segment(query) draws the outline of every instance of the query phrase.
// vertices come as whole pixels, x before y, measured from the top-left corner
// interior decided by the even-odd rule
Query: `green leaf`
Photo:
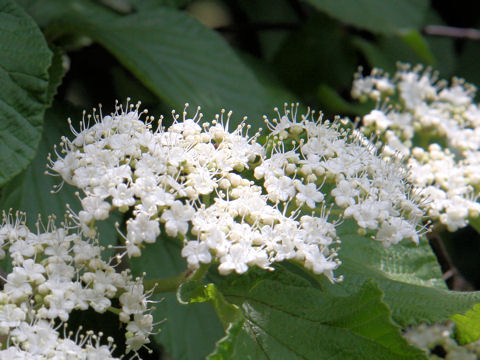
[[[65,65],[65,61],[66,56],[60,47],[53,47],[53,54],[52,63],[49,70],[49,83],[47,92],[47,96],[48,106],[51,106],[55,97],[57,93],[58,88],[61,84],[64,76],[67,70]]]
[[[178,303],[175,294],[156,294],[152,298],[159,301],[153,312],[154,320],[166,319],[160,326],[160,332],[153,336],[155,340],[164,346],[173,360],[195,360],[204,358],[214,347],[215,342],[224,335],[224,330],[212,306],[204,303],[196,303],[185,305]],[[180,245],[170,239],[163,239],[159,238],[155,244],[147,245],[140,258],[131,258],[131,266],[135,275],[140,275],[145,271],[148,279],[155,279],[161,277],[173,277],[186,270],[186,263],[180,255]]]
[[[351,87],[352,76],[356,69],[356,55],[351,46],[344,30],[338,23],[321,14],[310,19],[297,31],[293,32],[282,44],[275,55],[273,63],[277,73],[289,88],[304,97],[316,92],[320,84],[327,84],[336,89],[347,88]],[[318,53],[323,50],[328,48],[328,54]]]
[[[368,104],[353,104],[348,102],[341,97],[335,90],[330,87],[326,85],[320,85],[318,92],[318,97],[324,108],[332,113],[345,115],[349,114],[358,115],[362,115],[368,113],[371,108]]]
[[[365,57],[371,67],[376,67],[382,69],[387,72],[392,74],[396,72],[398,62],[408,62],[413,64],[422,63],[428,65],[436,65],[436,60],[435,56],[430,48],[429,42],[416,30],[401,32],[394,36],[381,37],[375,42],[366,40],[360,37],[355,37],[352,41],[354,45]]]
[[[220,319],[226,328],[229,323],[233,323],[241,316],[238,307],[227,302],[221,293],[213,283],[205,284],[199,281],[191,281],[182,284],[177,291],[177,298],[180,303],[184,304],[188,304],[206,302],[210,302],[214,307]]]
[[[41,136],[43,117],[47,105],[48,71],[52,55],[40,30],[36,24],[14,1],[0,0],[0,144],[0,187],[27,167],[34,157]]]
[[[476,41],[468,41],[462,49],[462,51],[459,56],[454,72],[457,76],[461,77],[465,77],[468,81],[478,86],[480,83],[480,70],[478,67],[478,63],[476,60],[480,55],[480,43]]]
[[[476,304],[472,310],[467,311],[465,315],[459,314],[453,315],[451,319],[456,323],[455,333],[457,340],[460,344],[465,344],[469,343],[474,342],[480,339],[480,304]]]
[[[428,6],[428,0],[392,0],[388,1],[380,0],[309,0],[307,1],[319,10],[324,12],[342,22],[362,29],[381,34],[393,34],[400,30],[407,29],[419,29],[423,22]]]
[[[155,6],[128,16],[120,16],[89,1],[65,0],[55,16],[48,27],[47,34],[52,37],[58,37],[67,33],[86,35],[102,45],[107,49],[150,90],[171,106],[180,109],[187,101],[195,106],[201,105],[208,119],[223,108],[230,109],[238,113],[237,121],[240,121],[243,115],[247,115],[260,126],[263,125],[262,115],[267,97],[263,88],[257,80],[252,71],[245,66],[222,37],[215,32],[205,27],[185,13],[169,7]]]
[[[469,220],[469,224],[474,228],[476,232],[480,234],[480,217],[476,216],[478,217],[470,217]]]
[[[61,182],[59,177],[45,175],[48,154],[52,152],[55,144],[61,142],[61,137],[69,134],[70,130],[66,120],[69,115],[82,112],[72,106],[56,104],[45,113],[44,132],[36,156],[28,168],[11,181],[2,189],[0,201],[0,209],[8,211],[8,209],[25,211],[27,215],[26,224],[34,232],[39,215],[46,224],[48,217],[52,214],[56,216],[58,221],[63,221],[67,203],[76,214],[81,209],[81,205],[75,193],[77,189],[65,183],[60,191],[52,193],[53,188]],[[101,244],[106,247],[115,244],[117,235],[114,225],[121,218],[114,212],[107,221],[97,222]],[[106,258],[114,253],[110,250],[105,250]]]
[[[434,55],[430,49],[429,44],[423,36],[416,30],[410,30],[405,32],[400,33],[399,36],[419,57],[424,64],[435,66],[436,64],[436,60]]]
[[[356,293],[346,297],[334,296],[314,288],[307,281],[280,268],[271,273],[260,275],[255,271],[220,286],[224,295],[229,299],[241,303],[244,319],[230,326],[226,336],[218,343],[215,351],[208,359],[398,359],[426,359],[421,351],[407,344],[400,331],[391,321],[389,309],[382,301],[382,291],[372,282],[368,282]]]
[[[159,4],[164,6],[168,6],[178,8],[184,7],[190,3],[194,1],[192,0],[130,0],[131,5],[138,10],[142,10],[148,8],[154,8],[158,6]]]
[[[389,58],[374,42],[366,40],[360,37],[355,36],[352,41],[353,45],[364,55],[368,63],[372,68],[376,67],[382,69],[387,72],[393,74],[396,70],[396,61]]]
[[[449,291],[444,283],[438,263],[425,237],[422,237],[419,246],[405,240],[389,248],[384,248],[382,244],[364,236],[357,235],[352,220],[347,220],[336,229],[342,242],[339,254],[342,264],[336,273],[345,277],[342,283],[331,284],[322,277],[319,282],[331,293],[341,295],[350,294],[360,289],[360,285],[371,278],[383,289],[385,303],[391,308],[394,320],[403,326],[425,322],[429,323],[446,320],[452,315],[467,311],[480,301],[480,292],[461,292]]]

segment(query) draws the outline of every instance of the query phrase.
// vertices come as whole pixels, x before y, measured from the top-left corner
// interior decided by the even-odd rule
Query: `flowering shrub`
[[[0,225],[0,359],[214,359],[380,359],[475,358],[480,336],[479,291],[460,292],[469,287],[449,258],[442,241],[470,225],[479,232],[479,113],[474,87],[457,78],[447,82],[429,67],[392,64],[403,56],[391,49],[404,46],[428,64],[443,56],[430,40],[422,16],[429,7],[426,1],[381,2],[349,0],[344,2],[280,1],[266,11],[266,2],[162,0],[41,0],[0,0],[0,201],[3,216]],[[369,73],[350,75],[360,63],[374,69]],[[100,100],[105,104],[89,112],[78,109]],[[248,31],[248,45],[236,27]],[[351,93],[350,103],[338,95]],[[377,63],[387,66],[386,72],[375,67]],[[447,65],[437,62],[443,74]],[[318,50],[332,51],[327,57]]]

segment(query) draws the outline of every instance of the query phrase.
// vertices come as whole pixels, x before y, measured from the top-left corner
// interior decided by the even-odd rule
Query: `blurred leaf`
[[[0,144],[0,186],[4,184],[27,167],[34,157],[41,135],[44,112],[47,106],[48,70],[51,62],[52,54],[40,30],[33,20],[13,1],[0,0]]]
[[[476,341],[480,339],[480,304],[476,304],[472,310],[467,311],[465,315],[457,314],[450,319],[456,323],[455,333],[457,341],[461,344],[467,344]]]
[[[257,1],[245,0],[238,0],[238,5],[248,18],[249,22],[245,29],[241,28],[242,37],[246,38],[250,42],[255,41],[258,37],[258,45],[255,43],[255,48],[258,46],[257,50],[260,54],[261,58],[269,62],[273,61],[274,57],[282,43],[292,30],[298,26],[298,17],[294,10],[292,3],[288,1],[268,0]],[[261,24],[267,24],[272,26],[263,32],[257,28]]]
[[[450,78],[453,74],[456,58],[455,43],[457,39],[445,37],[423,35],[428,44],[435,58],[437,60],[435,64],[435,70],[439,71],[442,77],[446,78]],[[434,24],[439,25],[446,25],[441,17],[435,8],[430,8],[426,15],[425,21],[424,25]]]
[[[129,1],[131,5],[131,6],[137,10],[145,10],[145,9],[158,7],[160,5],[164,6],[168,6],[176,8],[181,8],[187,5],[192,2],[194,1],[192,0],[131,0]]]
[[[421,63],[427,65],[434,65],[436,62],[435,56],[430,48],[429,42],[416,31],[413,30],[408,32],[404,32],[395,36],[381,37],[375,42],[366,40],[357,36],[353,40],[354,46],[363,54],[371,67],[379,68],[391,74],[395,73],[397,68],[396,65],[399,62],[407,62],[413,64]]]
[[[141,99],[142,105],[143,108],[148,109],[149,114],[157,118],[161,115],[171,114],[171,107],[160,101],[157,96],[148,89],[135,77],[123,67],[118,65],[111,69],[112,82],[115,89],[115,93],[119,99],[125,99],[129,97],[133,99]],[[162,123],[165,127],[170,125],[171,116],[166,116]]]
[[[82,17],[92,17],[97,22],[101,20],[106,21],[110,21],[120,16],[113,11],[111,11],[106,7],[96,3],[92,0],[64,0],[60,1],[52,0],[17,0],[20,5],[32,16],[41,28],[46,28],[53,22],[62,18],[66,22],[70,22],[74,26],[80,26],[84,24]],[[48,38],[60,35],[59,33],[49,34],[48,28],[44,30]]]
[[[279,107],[285,103],[295,103],[298,101],[298,97],[286,88],[280,81],[270,67],[252,56],[241,54],[241,58],[249,67],[254,73],[256,77],[265,90],[269,102],[265,104],[264,113],[272,112],[273,107]]]
[[[433,66],[437,64],[434,56],[432,52],[429,47],[429,45],[425,38],[416,30],[412,30],[400,33],[399,36],[419,57],[424,64]]]
[[[182,108],[185,102],[202,106],[207,119],[223,108],[234,110],[239,116],[236,120],[240,123],[242,115],[247,115],[259,125],[262,121],[261,117],[267,98],[264,90],[253,74],[239,59],[223,38],[213,31],[206,28],[183,12],[171,8],[158,6],[126,16],[119,16],[89,1],[67,0],[62,2],[61,9],[55,9],[57,14],[48,27],[47,34],[52,38],[71,32],[88,36],[105,47],[150,90],[173,107]]]
[[[320,85],[318,92],[318,97],[325,109],[334,114],[341,114],[342,116],[349,115],[362,115],[369,112],[370,106],[366,104],[354,104],[350,103],[345,100],[333,89],[326,85]]]
[[[336,272],[337,275],[343,275],[344,279],[341,283],[331,284],[323,278],[319,278],[325,289],[334,294],[343,295],[359,291],[361,284],[370,279],[375,280],[384,293],[384,301],[392,310],[392,315],[395,321],[403,326],[424,322],[429,323],[446,320],[452,315],[464,312],[472,308],[480,299],[480,292],[457,292],[447,290],[437,261],[426,239],[422,237],[419,246],[405,240],[389,248],[384,248],[382,244],[373,240],[366,236],[357,235],[352,220],[347,220],[336,229],[342,242],[339,254],[342,264]]]
[[[51,106],[55,97],[57,93],[58,88],[61,84],[64,76],[67,70],[65,63],[65,59],[66,55],[64,53],[61,49],[57,47],[53,47],[53,54],[52,63],[49,69],[49,83],[47,92],[48,106]]]
[[[456,76],[462,77],[466,78],[468,82],[474,83],[477,87],[480,86],[480,70],[477,59],[480,57],[480,43],[475,41],[470,41],[465,44],[463,49],[458,58],[458,61],[456,65],[455,72]]]
[[[432,37],[426,37],[426,41],[427,41],[432,52],[436,60],[435,69],[441,73],[441,77],[446,78],[452,77],[455,66],[456,59],[454,46],[455,40],[450,38]]]
[[[334,296],[314,288],[305,280],[283,269],[277,269],[273,272],[260,275],[258,271],[252,271],[247,275],[233,277],[233,281],[226,281],[219,286],[225,296],[240,304],[243,311],[244,319],[230,327],[225,338],[218,342],[216,351],[208,358],[212,360],[231,359],[392,359],[426,359],[423,352],[407,344],[400,331],[391,321],[389,309],[382,301],[382,291],[372,282],[368,282],[356,293],[346,297]]]
[[[370,67],[375,68],[379,68],[391,74],[395,73],[396,69],[395,60],[393,61],[388,57],[384,53],[374,42],[366,40],[360,37],[355,36],[352,41],[353,45],[364,55]]]
[[[130,0],[95,0],[99,3],[105,6],[110,8],[115,11],[121,14],[126,14],[132,11],[133,9],[132,5]],[[135,0],[135,2],[142,2],[139,0]]]
[[[169,355],[175,360],[192,360],[203,359],[214,347],[215,342],[224,334],[223,328],[211,304],[197,303],[186,305],[180,304],[174,294],[159,294],[153,296],[153,300],[158,300],[153,315],[156,320],[166,319],[160,326],[161,331],[153,336],[155,340],[164,346]],[[175,276],[186,270],[186,262],[180,255],[180,245],[170,239],[159,238],[155,244],[147,245],[140,258],[131,258],[131,265],[134,275],[141,276],[144,271],[147,275],[146,279],[152,279],[163,277]]]
[[[406,62],[412,64],[416,64],[421,63],[427,65],[431,65],[433,64],[426,62],[430,59],[425,58],[422,53],[417,52],[418,48],[412,47],[412,45],[418,46],[424,53],[425,51],[421,46],[429,46],[425,44],[416,44],[413,40],[413,44],[408,41],[401,34],[397,36],[385,37],[380,38],[377,43],[380,50],[390,61],[394,65],[398,62]]]
[[[325,16],[316,16],[305,23],[301,29],[291,34],[279,49],[274,58],[274,65],[278,75],[290,89],[307,98],[307,103],[314,100],[319,84],[326,84],[336,89],[350,88],[353,74],[356,68],[356,56],[343,29],[335,22]]]
[[[321,11],[344,23],[379,34],[393,34],[405,29],[419,29],[423,22],[429,3],[427,0],[392,0],[388,1],[380,0],[308,0],[308,2]]]
[[[476,232],[480,234],[480,216],[476,216],[478,217],[471,217],[468,219],[469,221],[470,226],[474,228]]]

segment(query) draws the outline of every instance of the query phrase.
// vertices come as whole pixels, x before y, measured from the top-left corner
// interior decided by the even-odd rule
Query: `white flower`
[[[220,258],[220,264],[218,268],[219,274],[226,275],[234,271],[240,274],[245,273],[248,269],[248,254],[249,248],[240,244],[235,244],[230,248],[228,253]]]
[[[378,225],[379,220],[385,218],[391,205],[386,201],[375,201],[368,199],[361,203],[352,205],[346,208],[344,213],[346,217],[353,216],[357,222],[360,227],[371,229],[376,229]]]
[[[136,215],[135,219],[129,219],[127,222],[127,239],[133,243],[136,244],[142,243],[144,241],[148,243],[154,243],[156,239],[160,234],[160,229],[158,221],[154,220],[151,220],[149,216],[141,212]]]
[[[193,218],[194,210],[191,206],[182,204],[180,201],[175,201],[168,210],[165,210],[161,216],[161,220],[165,222],[165,229],[168,235],[174,237],[179,233],[185,235],[188,229],[188,222]]]
[[[147,339],[151,333],[153,326],[153,316],[149,314],[134,314],[133,321],[129,322],[127,326],[127,330],[133,333],[143,335]]]
[[[355,204],[355,197],[359,195],[360,191],[355,188],[354,182],[350,182],[344,179],[343,178],[331,192],[332,196],[334,196],[336,204],[341,207],[345,208]]]
[[[14,328],[20,325],[26,318],[26,314],[24,310],[18,307],[14,304],[5,304],[0,306],[0,335],[8,335],[10,328]]]
[[[199,194],[204,195],[210,194],[214,189],[218,186],[216,181],[214,180],[212,175],[208,169],[204,167],[199,167],[194,171],[187,176],[187,178],[193,187],[197,190]]]
[[[265,187],[269,196],[270,200],[274,202],[282,201],[286,201],[294,197],[296,193],[295,185],[293,180],[289,177],[285,176],[278,177],[274,176],[268,176],[265,181]]]
[[[21,343],[23,348],[27,350],[29,354],[36,355],[48,355],[54,348],[57,343],[58,333],[53,328],[52,324],[44,320],[40,320],[32,325],[22,322],[18,327],[11,331],[11,335],[15,342]]]
[[[389,119],[386,114],[381,111],[377,110],[372,110],[369,114],[365,115],[363,119],[364,121],[364,125],[367,126],[374,126],[378,129],[382,131],[384,131],[388,128],[389,128],[393,121]]]
[[[21,267],[14,267],[11,273],[7,275],[7,280],[4,286],[4,290],[14,302],[18,301],[22,301],[32,294],[32,287],[29,281],[29,275],[25,269]]]
[[[323,193],[319,191],[314,183],[310,183],[305,185],[299,181],[295,181],[295,186],[298,192],[296,196],[297,201],[301,204],[306,203],[309,208],[314,209],[316,205],[315,204],[323,201],[324,197]]]
[[[181,251],[181,255],[186,258],[188,263],[190,267],[197,268],[200,263],[211,263],[212,257],[209,251],[209,248],[206,242],[192,241],[188,241]]]
[[[81,200],[84,211],[86,212],[91,219],[104,220],[108,217],[111,206],[109,203],[103,200],[99,197],[93,196],[87,196]]]

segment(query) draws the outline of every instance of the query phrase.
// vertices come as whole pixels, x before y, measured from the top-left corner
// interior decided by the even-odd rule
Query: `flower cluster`
[[[418,228],[423,211],[398,164],[386,162],[378,157],[375,150],[361,134],[344,130],[338,122],[324,122],[311,111],[297,122],[296,106],[285,108],[285,113],[272,121],[266,120],[270,132],[264,145],[258,142],[259,133],[248,136],[249,127],[244,121],[232,131],[228,130],[231,114],[223,111],[210,122],[199,123],[203,116],[198,109],[193,117],[189,117],[186,108],[181,116],[173,112],[173,124],[165,130],[161,117],[157,124],[151,116],[142,121],[138,106],[119,106],[111,116],[96,115],[86,117],[72,140],[64,138],[57,159],[51,161],[50,168],[61,176],[64,181],[82,190],[82,209],[78,214],[78,220],[85,232],[91,231],[93,221],[106,219],[114,208],[130,215],[126,223],[125,252],[130,256],[139,256],[145,243],[154,243],[159,235],[175,237],[183,241],[182,255],[192,270],[203,264],[217,262],[220,274],[245,273],[251,265],[272,270],[272,263],[287,260],[297,261],[317,274],[323,273],[334,282],[333,272],[339,265],[335,247],[338,242],[335,224],[348,216],[354,218],[359,227],[387,246],[408,238],[418,243]]]
[[[473,101],[476,89],[462,80],[454,78],[450,84],[443,80],[438,80],[438,75],[429,70],[418,67],[412,68],[406,65],[399,65],[398,71],[392,77],[375,68],[369,76],[357,75],[353,83],[352,96],[361,100],[372,99],[378,103],[377,108],[363,117],[361,131],[366,134],[373,134],[385,144],[386,156],[393,157],[399,154],[408,159],[409,179],[416,185],[425,189],[423,193],[430,201],[428,216],[447,226],[450,231],[466,226],[469,218],[477,217],[480,211],[480,205],[476,201],[480,179],[480,108]]]
[[[439,359],[437,355],[440,347],[443,354],[442,358],[453,360],[477,360],[480,356],[480,341],[475,342],[461,346],[457,342],[454,338],[455,331],[453,322],[449,322],[445,324],[434,324],[430,325],[422,324],[418,326],[411,327],[405,332],[404,337],[413,345],[423,350],[427,353],[429,359]]]
[[[322,115],[315,121],[310,120],[316,116],[310,112],[302,116],[301,121],[297,121],[295,111],[292,109],[271,122],[266,120],[274,138],[272,142],[280,145],[289,140],[298,145],[292,150],[287,152],[277,151],[279,145],[273,146],[272,156],[254,170],[256,178],[265,178],[265,186],[269,197],[274,199],[283,194],[289,194],[285,199],[295,196],[297,201],[313,208],[313,202],[331,198],[330,203],[334,201],[339,218],[353,218],[361,230],[373,232],[372,237],[386,246],[395,244],[404,239],[410,239],[417,244],[419,240],[418,231],[424,212],[416,190],[405,179],[405,172],[400,163],[385,161],[377,154],[377,150],[361,133],[344,129],[338,119],[332,123],[328,121],[322,122]],[[283,182],[279,196],[279,187],[271,185],[279,182]],[[319,186],[325,189],[323,193],[318,191]],[[290,179],[286,180],[287,173],[291,175]]]
[[[50,218],[48,225],[42,230],[39,223],[36,233],[31,232],[24,223],[24,215],[13,216],[7,213],[0,228],[0,258],[4,258],[7,253],[12,263],[12,271],[3,279],[4,285],[0,293],[0,335],[7,338],[7,349],[0,351],[0,358],[16,358],[15,354],[30,354],[31,358],[51,358],[58,354],[76,353],[79,359],[112,358],[111,352],[114,348],[110,339],[108,345],[100,345],[100,337],[89,332],[78,341],[74,341],[68,336],[61,337],[58,331],[59,323],[67,323],[73,310],[86,310],[90,308],[99,313],[109,310],[119,314],[119,319],[126,325],[126,351],[136,351],[149,342],[148,338],[153,328],[153,319],[148,308],[148,294],[145,294],[141,279],[133,279],[129,271],[117,272],[113,266],[101,258],[102,249],[95,239],[84,238],[79,230],[66,225],[58,229],[54,224],[54,219]],[[120,309],[112,307],[112,298],[119,298]]]

